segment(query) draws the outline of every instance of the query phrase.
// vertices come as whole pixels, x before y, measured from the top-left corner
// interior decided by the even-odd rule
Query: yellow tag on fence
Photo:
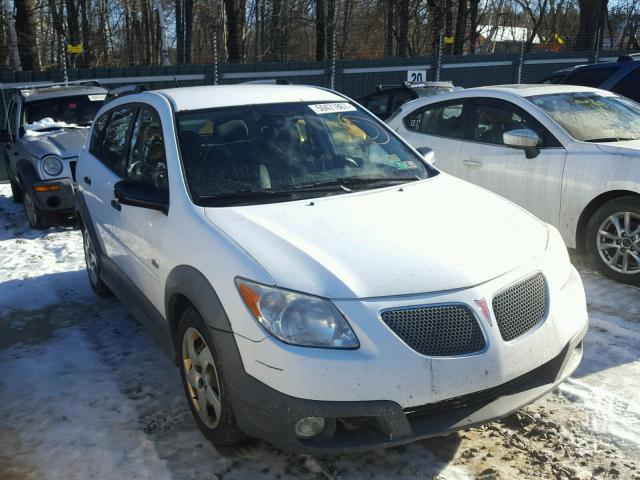
[[[83,46],[82,44],[74,45],[70,44],[67,44],[67,52],[71,54],[79,54],[83,53]]]

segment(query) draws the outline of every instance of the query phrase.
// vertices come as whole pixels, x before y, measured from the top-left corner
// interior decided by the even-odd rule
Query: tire
[[[10,179],[10,185],[12,194],[13,202],[16,203],[21,203],[23,200],[23,192],[19,184],[12,179]]]
[[[587,226],[585,243],[588,254],[599,272],[614,280],[634,285],[640,285],[640,197],[630,196],[616,199],[605,204],[594,213]]]
[[[55,213],[44,212],[38,208],[37,204],[32,194],[28,192],[24,192],[23,201],[24,210],[30,227],[39,230],[43,230],[55,225],[57,219]]]
[[[111,295],[111,291],[101,278],[102,269],[100,263],[99,257],[90,236],[85,228],[82,228],[83,244],[86,268],[91,287],[96,294],[101,297],[107,297]]]
[[[191,412],[201,432],[215,446],[221,447],[236,445],[246,439],[245,435],[240,431],[233,412],[223,374],[222,366],[205,323],[198,311],[192,307],[188,307],[182,316],[179,325],[176,345],[178,354],[180,371],[184,392]]]

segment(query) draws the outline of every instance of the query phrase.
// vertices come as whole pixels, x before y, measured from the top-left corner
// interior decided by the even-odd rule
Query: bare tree
[[[40,70],[37,41],[37,21],[35,13],[36,8],[36,4],[35,0],[15,0],[16,13],[15,22],[15,28],[22,68],[26,70]]]
[[[226,43],[228,54],[228,61],[231,63],[238,63],[242,61],[243,53],[243,48],[244,26],[246,10],[246,0],[224,0],[226,16],[226,22],[228,34]]]
[[[4,15],[5,23],[9,38],[9,41],[11,65],[14,71],[21,71],[22,69],[16,30],[14,15],[14,9],[8,0],[3,0],[4,4]]]
[[[580,13],[578,31],[575,38],[574,49],[579,50],[594,49],[597,33],[603,28],[606,11],[609,0],[577,0]]]
[[[316,0],[315,11],[316,46],[316,61],[325,61],[326,32],[326,12],[324,0]]]

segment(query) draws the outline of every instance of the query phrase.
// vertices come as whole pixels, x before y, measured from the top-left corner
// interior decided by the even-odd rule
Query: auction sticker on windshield
[[[325,103],[321,104],[309,105],[309,108],[317,114],[333,113],[340,112],[352,111],[356,111],[355,107],[349,103],[345,102],[341,102],[339,103]]]

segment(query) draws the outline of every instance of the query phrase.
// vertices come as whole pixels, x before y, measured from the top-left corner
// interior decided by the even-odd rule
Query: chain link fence
[[[131,84],[143,84],[152,89],[202,85],[229,84],[271,79],[283,79],[295,84],[313,85],[332,88],[351,97],[357,97],[374,91],[378,85],[396,85],[408,80],[419,81],[444,80],[465,88],[488,85],[518,83],[536,83],[558,70],[579,65],[599,62],[614,61],[627,51],[535,53],[525,53],[522,49],[520,53],[453,56],[443,55],[365,60],[330,60],[326,62],[289,62],[242,64],[214,63],[206,65],[191,65],[80,69],[68,69],[67,76],[69,81],[82,80],[96,80],[108,88]],[[5,118],[4,105],[16,89],[50,83],[60,83],[65,81],[64,70],[51,70],[43,72],[0,72],[0,89],[5,101],[0,102],[0,115]],[[0,180],[6,180],[5,163],[0,161]]]

